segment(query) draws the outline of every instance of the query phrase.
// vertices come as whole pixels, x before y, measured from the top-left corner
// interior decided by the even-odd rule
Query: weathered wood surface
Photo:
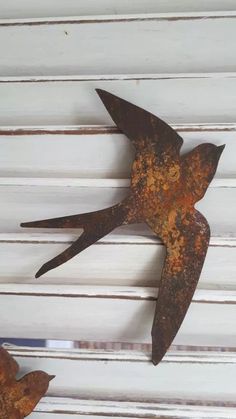
[[[1,334],[6,337],[75,340],[84,340],[149,343],[151,342],[151,330],[157,294],[157,288],[98,286],[39,285],[20,284],[0,284],[0,320]],[[197,290],[186,317],[173,343],[180,345],[209,346],[236,347],[236,338],[234,332],[236,317],[236,296],[235,291],[227,291]]]
[[[57,126],[19,127],[0,127],[0,146],[2,151],[0,155],[0,177],[20,177],[43,178],[41,182],[51,182],[59,185],[80,182],[84,179],[94,179],[94,184],[102,185],[103,179],[114,179],[113,185],[120,186],[116,179],[129,178],[131,165],[134,154],[130,141],[113,126],[92,126],[88,127],[80,126]],[[196,125],[190,124],[173,126],[185,140],[181,152],[187,152],[197,145],[203,142],[211,142],[217,145],[226,144],[226,149],[221,157],[213,185],[216,179],[220,179],[223,184],[226,178],[229,187],[229,179],[235,175],[236,133],[236,124],[204,124]]]
[[[40,350],[36,349],[28,350],[12,348],[11,353],[13,353],[20,364],[22,372],[33,368],[46,370],[49,374],[56,374],[56,378],[51,383],[49,396],[75,397],[82,399],[102,399],[134,401],[158,401],[164,403],[173,402],[192,402],[199,405],[204,401],[214,405],[235,405],[235,370],[236,366],[235,353],[193,352],[175,352],[167,354],[157,370],[150,361],[150,355],[138,352],[130,352],[120,351],[116,352],[82,351]],[[179,377],[177,386],[175,377]]]
[[[49,234],[45,233],[19,234],[0,234],[0,252],[1,268],[0,283],[35,284],[55,284],[119,286],[158,287],[165,255],[165,248],[155,237],[114,234],[108,236],[65,264],[50,272],[35,281],[34,275],[43,263],[65,249],[76,238],[76,234]],[[235,262],[236,256],[236,242],[234,238],[220,238],[212,237],[203,269],[198,286],[201,289],[209,289],[236,290],[236,266]]]
[[[0,78],[0,122],[1,126],[32,125],[111,125],[112,121],[96,93],[95,88],[105,89],[152,112],[170,123],[177,123],[181,124],[190,123],[212,123],[216,124],[235,123],[236,103],[232,99],[236,94],[236,73],[194,74],[178,74],[157,74],[112,76],[83,76],[21,77],[10,77]]]
[[[30,233],[39,231],[39,229],[24,229],[20,227],[20,223],[22,222],[46,218],[55,217],[93,211],[108,207],[121,201],[129,192],[127,188],[97,187],[85,187],[69,186],[64,187],[46,186],[30,186],[20,185],[20,178],[17,184],[13,185],[4,185],[0,186],[0,190],[2,201],[0,211],[0,232],[5,233],[26,232]],[[213,187],[208,189],[204,199],[199,202],[196,207],[207,217],[211,227],[212,235],[217,236],[232,236],[236,227],[235,211],[236,213],[236,188],[220,187]],[[144,224],[137,225],[133,225],[121,227],[115,231],[125,234],[129,234],[154,235]]]
[[[140,0],[131,0],[133,1],[121,0],[118,2],[115,0],[55,0],[42,0],[36,3],[29,0],[21,0],[20,7],[19,6],[18,0],[9,0],[1,5],[1,18],[27,18],[71,16],[114,14],[154,13],[185,12],[219,11],[225,10],[235,10],[235,0],[229,0],[198,0],[199,1],[192,0],[150,0],[146,1]]]
[[[236,72],[235,44],[236,26],[235,1],[202,0],[196,1],[128,1],[60,0],[42,1],[34,4],[28,0],[22,0],[20,8],[16,0],[10,0],[0,7],[0,49],[1,57],[0,80],[0,245],[0,327],[2,336],[31,338],[139,343],[150,342],[150,330],[165,251],[161,244],[149,230],[132,226],[118,230],[67,263],[37,281],[32,278],[39,266],[74,240],[78,231],[22,230],[19,222],[98,209],[119,201],[127,192],[129,172],[133,151],[127,139],[117,131],[95,92],[95,88],[106,89],[153,112],[173,125],[185,139],[185,152],[201,142],[227,144],[217,174],[205,198],[198,206],[209,220],[212,230],[211,242],[200,281],[188,314],[174,343],[187,346],[188,351],[170,351],[158,368],[152,366],[149,354],[113,350],[109,352],[15,348],[11,349],[24,371],[39,368],[57,376],[50,386],[49,396],[40,403],[31,418],[68,419],[73,416],[91,419],[117,417],[191,419],[235,419],[235,361],[236,285],[235,276],[236,238],[235,118]],[[214,347],[218,352],[201,350],[202,346]]]
[[[0,76],[36,76],[40,75],[51,76],[60,75],[131,74],[201,72],[211,72],[234,71],[236,63],[234,41],[236,34],[236,12],[201,12],[201,13],[131,16],[83,17],[39,19],[22,21],[17,19],[10,21],[0,20],[0,51],[1,59]]]
[[[236,413],[235,408],[231,407],[211,406],[205,406],[197,405],[193,406],[186,404],[181,404],[153,403],[108,401],[90,400],[77,400],[70,398],[50,398],[46,398],[37,406],[37,413],[32,414],[32,418],[39,419],[46,417],[48,419],[58,419],[58,414],[60,419],[71,419],[70,415],[74,414],[78,417],[85,417],[89,419],[97,419],[98,415],[100,419],[113,419],[114,417],[121,417],[127,419],[131,417],[140,418],[149,418],[150,416],[155,419],[165,419],[169,418],[176,419],[190,419],[194,418],[209,419],[236,419]],[[68,415],[64,413],[68,411]]]

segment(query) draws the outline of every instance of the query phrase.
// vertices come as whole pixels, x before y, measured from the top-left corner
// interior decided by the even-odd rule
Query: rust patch
[[[49,375],[42,371],[35,371],[27,374],[17,381],[15,377],[19,370],[19,367],[17,363],[7,351],[2,346],[0,349],[0,415],[1,419],[22,419],[30,414],[48,389],[49,383],[54,377]]]
[[[131,183],[129,195],[120,203],[109,208],[94,212],[20,224],[22,227],[51,228],[83,228],[84,232],[71,246],[55,258],[43,265],[36,275],[38,277],[64,263],[85,249],[122,224],[145,223],[161,238],[167,249],[167,254],[161,280],[152,330],[152,360],[155,365],[160,362],[173,340],[181,325],[192,299],[193,294],[197,285],[205,258],[210,238],[210,231],[208,223],[201,213],[194,208],[194,204],[203,197],[215,173],[219,159],[224,147],[208,143],[201,144],[185,155],[180,156],[180,151],[183,141],[179,134],[163,121],[152,114],[103,90],[96,90],[116,125],[131,141],[136,151],[131,173]]]

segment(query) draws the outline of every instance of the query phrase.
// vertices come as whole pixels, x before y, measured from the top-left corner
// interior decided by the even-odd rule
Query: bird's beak
[[[49,381],[53,380],[56,376],[54,375],[49,375]]]
[[[218,146],[217,145],[216,152],[216,156],[217,162],[218,162],[225,147],[225,143],[224,145]]]
[[[222,153],[225,147],[225,143],[224,145],[218,146],[217,149],[219,156],[219,158]]]

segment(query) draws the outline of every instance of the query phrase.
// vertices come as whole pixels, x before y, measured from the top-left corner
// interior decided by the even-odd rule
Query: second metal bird
[[[183,141],[176,131],[163,121],[154,115],[108,92],[98,89],[97,91],[106,108],[116,125],[131,141],[135,149],[135,156],[131,171],[131,180],[130,193],[122,202],[109,208],[90,213],[80,214],[45,220],[22,223],[21,227],[46,228],[83,228],[83,233],[69,248],[42,266],[35,276],[38,277],[64,263],[121,225],[136,223],[146,223],[166,245],[167,252],[159,289],[152,330],[152,360],[155,365],[160,362],[177,333],[186,314],[199,279],[209,243],[210,233],[209,225],[203,215],[194,208],[194,204],[203,197],[216,171],[219,159],[224,147],[208,143],[201,144],[185,155],[180,156],[180,151]]]

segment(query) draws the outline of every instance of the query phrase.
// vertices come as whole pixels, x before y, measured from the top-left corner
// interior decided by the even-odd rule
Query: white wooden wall
[[[37,419],[97,418],[202,418],[223,419],[236,418],[236,194],[236,0],[146,0],[121,1],[107,0],[21,0],[0,1],[0,198],[0,335],[6,337],[108,342],[115,342],[108,350],[11,347],[11,352],[19,362],[23,372],[33,369],[42,369],[56,375],[47,394],[30,417]],[[23,230],[19,222],[99,209],[119,201],[127,192],[130,165],[133,153],[129,141],[112,126],[112,122],[95,92],[94,88],[104,88],[161,116],[178,130],[185,140],[184,151],[204,141],[226,145],[216,176],[204,199],[198,206],[210,222],[212,234],[208,255],[193,302],[173,346],[157,368],[150,363],[150,352],[118,350],[119,342],[150,345],[150,331],[165,251],[161,244],[145,226],[120,228],[75,258],[36,281],[33,276],[40,266],[63,249],[77,237],[78,231]]]

